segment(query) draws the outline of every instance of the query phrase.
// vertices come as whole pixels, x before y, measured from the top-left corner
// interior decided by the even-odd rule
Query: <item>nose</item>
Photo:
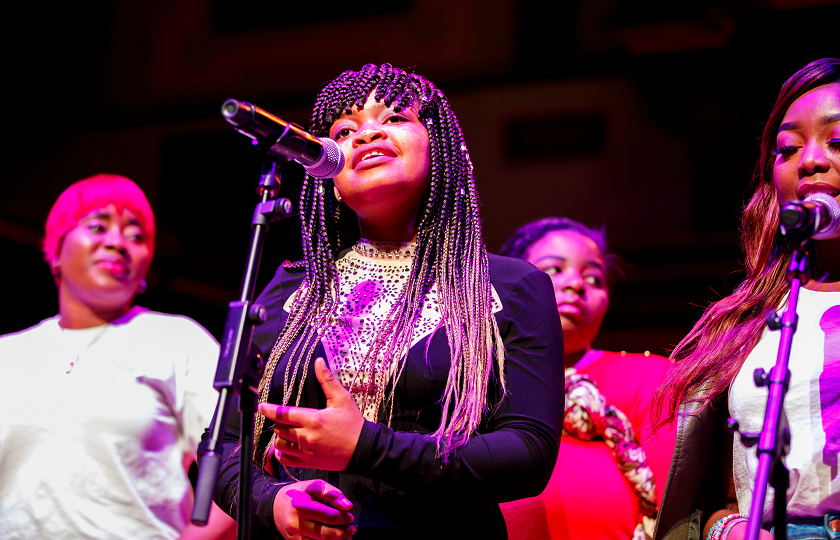
[[[809,140],[802,149],[798,168],[800,177],[805,177],[820,173],[827,172],[830,167],[826,148],[817,141]]]
[[[109,227],[103,239],[103,245],[107,248],[115,249],[116,250],[123,254],[127,253],[126,245],[125,244],[126,240],[122,233],[121,229],[117,227]]]
[[[565,292],[571,292],[582,297],[585,293],[584,281],[580,273],[576,271],[572,270],[562,273],[559,277],[556,283],[556,288]]]
[[[364,126],[356,132],[356,134],[353,140],[353,146],[355,148],[364,144],[368,144],[379,140],[383,140],[387,138],[386,132],[378,125],[369,124]]]

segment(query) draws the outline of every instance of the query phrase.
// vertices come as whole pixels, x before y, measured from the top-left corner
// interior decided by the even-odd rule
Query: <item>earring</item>
[[[338,202],[342,202],[343,200],[336,186],[334,184],[334,195]]]
[[[145,293],[147,291],[148,287],[147,283],[145,280],[141,280],[138,287],[136,294],[141,295]]]
[[[50,265],[50,273],[54,276],[58,276],[60,273],[60,268],[58,264],[53,264],[55,265]]]

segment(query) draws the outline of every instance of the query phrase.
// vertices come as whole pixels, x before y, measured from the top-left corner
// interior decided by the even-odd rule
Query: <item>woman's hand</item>
[[[364,423],[364,419],[353,398],[327,367],[324,359],[318,358],[315,362],[316,376],[322,387],[327,399],[326,409],[315,409],[274,405],[265,403],[259,405],[259,412],[275,422],[274,432],[275,436],[276,457],[281,464],[288,466],[334,471],[341,471],[347,468],[359,438]]]
[[[278,492],[273,505],[274,520],[279,532],[288,540],[312,539],[317,540],[344,540],[350,538],[357,530],[352,524],[354,519],[348,510],[352,509],[352,504],[339,489],[321,480],[309,480],[286,485]]]

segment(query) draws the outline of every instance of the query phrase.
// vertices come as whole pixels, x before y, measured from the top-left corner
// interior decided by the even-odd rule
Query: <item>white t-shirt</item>
[[[801,288],[797,310],[799,317],[798,327],[793,340],[790,358],[791,384],[785,399],[785,410],[790,426],[792,439],[790,452],[785,461],[790,473],[787,513],[791,517],[817,517],[840,508],[840,476],[838,472],[838,452],[840,448],[840,292],[817,292]],[[757,388],[753,381],[753,371],[760,366],[768,372],[776,362],[781,331],[765,331],[761,340],[749,355],[732,385],[729,397],[730,415],[739,421],[743,431],[758,432],[762,429],[768,392],[766,388]],[[736,436],[733,449],[733,472],[739,508],[744,514],[749,512],[758,464],[755,447],[745,448]],[[772,521],[773,489],[768,487],[762,522]]]
[[[126,315],[105,326],[80,330],[63,330],[56,316],[29,329],[0,338],[0,539],[175,539],[188,524],[193,495],[183,465],[194,459],[198,439],[212,416],[219,395],[212,386],[218,354],[218,343],[199,325],[188,318],[157,313],[134,306]]]

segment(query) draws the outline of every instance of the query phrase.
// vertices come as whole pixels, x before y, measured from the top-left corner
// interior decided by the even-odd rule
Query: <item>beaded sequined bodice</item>
[[[375,336],[382,327],[394,304],[408,281],[411,269],[415,247],[414,243],[387,243],[367,241],[363,239],[336,262],[340,293],[340,303],[322,340],[330,367],[353,396],[361,410],[367,396],[368,405],[362,412],[369,421],[377,421],[377,411],[372,394],[378,389],[370,384],[370,372],[359,373],[366,360]],[[442,318],[438,305],[436,288],[434,284],[424,302],[420,318],[413,332],[410,347],[434,330],[440,323]],[[408,350],[398,351],[398,357],[385,359],[381,353],[376,360],[376,370],[387,369],[389,374],[378,382],[385,385],[393,375],[399,359]]]
[[[381,375],[383,369],[389,370],[386,377],[376,377],[377,385],[371,384],[371,374],[369,370],[368,355],[377,333],[382,329],[393,306],[406,285],[411,271],[415,248],[415,243],[383,243],[362,239],[335,262],[339,283],[339,305],[327,324],[321,340],[331,369],[352,395],[366,419],[377,422],[378,405],[375,394],[384,390],[407,350],[397,351],[387,361],[381,352],[376,360],[375,371]],[[433,284],[423,303],[422,311],[412,334],[408,349],[442,325],[442,316],[438,301],[437,284]],[[492,286],[492,313],[502,310],[502,305]],[[296,292],[287,299],[283,309],[290,311],[294,303]]]

